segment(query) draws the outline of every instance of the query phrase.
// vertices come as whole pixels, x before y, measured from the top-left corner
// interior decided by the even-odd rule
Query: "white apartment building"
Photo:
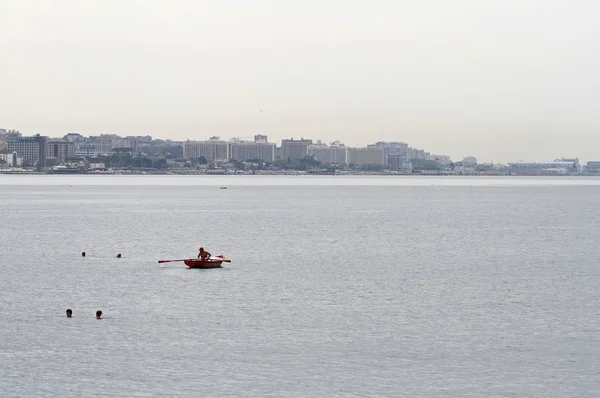
[[[407,143],[401,142],[376,142],[375,146],[384,150],[385,155],[398,155],[405,160],[409,158],[409,148]]]
[[[230,143],[220,140],[219,137],[212,137],[207,141],[200,142],[198,141],[186,141],[183,145],[183,156],[187,159],[195,159],[203,157],[208,161],[231,159],[230,148]]]
[[[256,159],[268,162],[273,162],[275,159],[275,144],[264,142],[232,142],[230,145],[230,158],[242,162],[249,160],[256,160]]]
[[[325,165],[333,164],[344,165],[348,164],[348,148],[342,144],[333,145],[329,145],[331,146],[320,144],[322,145],[309,145],[307,148],[308,155]]]
[[[311,139],[304,139],[296,140],[292,139],[286,139],[282,140],[281,151],[281,156],[282,160],[292,159],[299,160],[304,158],[308,153],[308,146],[313,144]]]
[[[386,158],[383,147],[382,149],[374,145],[370,145],[365,148],[348,148],[348,163],[354,165],[358,166],[367,165],[386,165]]]

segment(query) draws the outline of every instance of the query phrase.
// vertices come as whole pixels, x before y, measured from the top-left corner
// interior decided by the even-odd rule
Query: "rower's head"
[[[71,309],[67,309],[66,312],[66,314],[67,318],[71,318],[72,316],[72,311]]]
[[[101,319],[102,313],[102,312],[103,311],[99,310],[97,311],[96,312],[96,319]]]
[[[200,252],[204,252],[204,248],[202,247],[200,247],[199,250]]]

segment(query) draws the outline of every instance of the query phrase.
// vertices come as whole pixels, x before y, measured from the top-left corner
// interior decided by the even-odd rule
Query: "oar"
[[[180,259],[176,260],[159,260],[158,263],[162,263],[175,262],[180,262],[188,260],[189,259]]]

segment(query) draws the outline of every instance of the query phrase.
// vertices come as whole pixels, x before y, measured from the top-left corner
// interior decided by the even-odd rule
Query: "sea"
[[[106,176],[0,175],[0,397],[593,397],[600,397],[600,178],[573,177],[242,176]],[[233,261],[220,269],[189,269],[181,262],[158,262],[196,257],[200,245],[214,255],[224,255]],[[65,309],[73,310],[73,318],[66,318]],[[103,311],[102,319],[95,319],[96,310]]]

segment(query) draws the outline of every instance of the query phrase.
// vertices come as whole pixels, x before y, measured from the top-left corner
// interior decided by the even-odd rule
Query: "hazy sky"
[[[245,0],[162,0],[0,0],[0,127],[54,136],[76,131],[86,135],[109,133],[179,139],[205,139],[214,134],[226,138],[264,133],[273,141],[300,136],[361,146],[380,140],[400,140],[431,152],[449,154],[455,159],[475,154],[480,161],[546,160],[561,156],[578,156],[584,160],[600,159],[600,1],[596,0]]]

